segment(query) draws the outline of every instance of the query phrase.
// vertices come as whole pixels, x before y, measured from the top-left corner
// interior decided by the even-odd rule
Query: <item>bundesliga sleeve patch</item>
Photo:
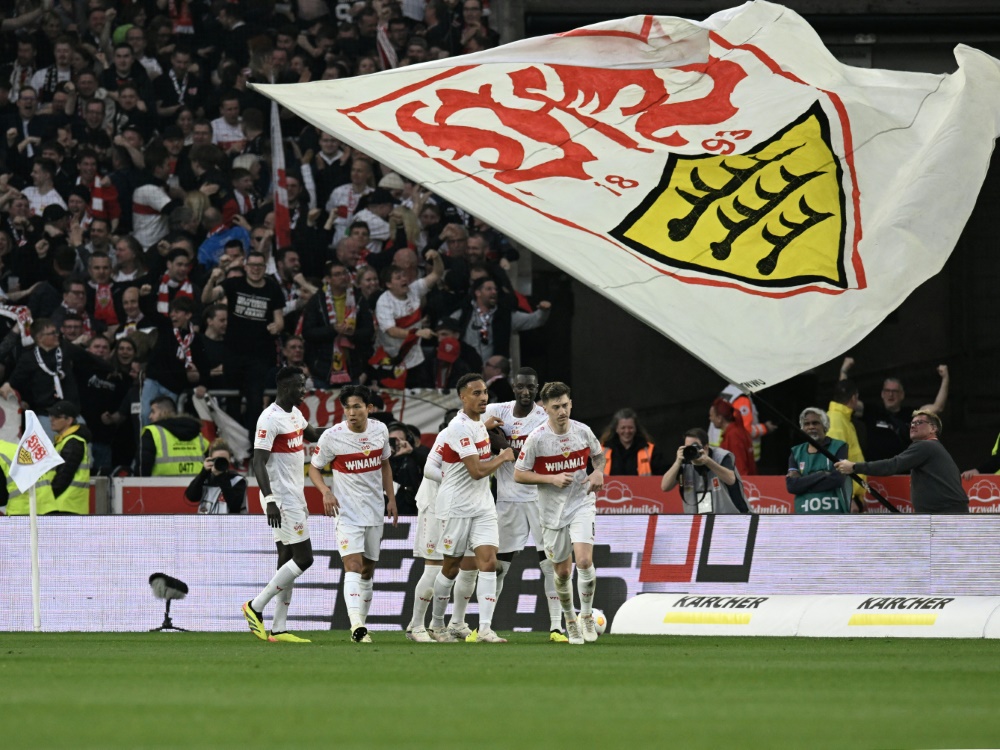
[[[471,442],[470,438],[461,438],[460,445],[463,447],[469,447],[471,446]]]
[[[267,435],[267,431],[265,429],[261,429],[260,431],[259,429],[257,435],[258,439],[266,439]]]

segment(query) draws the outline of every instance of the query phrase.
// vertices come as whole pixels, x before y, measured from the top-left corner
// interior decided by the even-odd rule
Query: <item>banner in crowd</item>
[[[598,579],[594,604],[609,616],[613,633],[615,615],[625,602],[642,593],[689,594],[694,597],[805,594],[879,594],[885,596],[994,596],[1000,584],[1000,516],[864,516],[782,517],[756,516],[602,516],[597,519],[594,561]],[[185,600],[173,602],[170,614],[176,626],[198,631],[247,631],[239,606],[264,586],[273,574],[276,556],[269,528],[260,516],[39,517],[42,619],[46,630],[143,631],[161,624],[164,604],[152,597],[147,578],[160,571],[184,581],[191,589]],[[348,624],[334,519],[318,517],[309,522],[315,561],[297,586],[288,619],[291,630],[336,629],[347,639]],[[412,613],[413,591],[425,564],[412,556],[416,519],[404,516],[397,527],[385,526],[369,623],[377,640],[405,638],[401,630]],[[0,609],[0,631],[27,630],[32,626],[27,518],[6,518],[0,525],[0,587],[8,604]],[[500,630],[548,630],[548,616],[536,550],[530,547],[514,557],[493,622]],[[474,600],[469,609],[469,623],[475,625],[478,609]],[[713,606],[704,600],[691,606]]]
[[[942,269],[975,204],[1000,127],[1000,61],[967,46],[956,47],[957,73],[941,75],[852,68],[837,62],[803,18],[785,7],[759,0],[696,22],[670,17],[639,16],[518,42],[478,53],[349,79],[256,87],[296,114],[425,186],[516,239],[684,347],[730,381],[752,391],[774,384],[827,361],[860,341],[919,285]]]

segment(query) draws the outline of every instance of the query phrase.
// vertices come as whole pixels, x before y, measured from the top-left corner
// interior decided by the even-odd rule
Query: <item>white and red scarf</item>
[[[194,333],[193,329],[189,327],[186,333],[182,336],[180,329],[174,328],[173,333],[178,343],[178,348],[176,354],[178,360],[184,359],[186,371],[194,367],[191,351],[191,347],[194,337]]]
[[[171,279],[167,272],[161,278],[158,289],[157,308],[157,312],[166,315],[169,311],[169,306],[170,298],[169,293],[171,288],[178,288],[174,298],[181,297],[186,297],[194,300],[194,290],[192,285],[190,279],[186,279],[182,285]]]
[[[345,335],[336,335],[333,345],[331,368],[328,379],[329,384],[340,384],[349,383],[351,379],[347,364],[347,357],[344,349],[354,349],[354,343]],[[323,283],[323,292],[328,322],[332,326],[349,321],[356,321],[358,308],[356,302],[353,287],[348,287],[346,293],[344,319],[339,321],[337,314],[333,294],[328,282]]]

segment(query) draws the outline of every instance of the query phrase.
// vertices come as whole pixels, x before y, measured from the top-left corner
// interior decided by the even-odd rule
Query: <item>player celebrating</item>
[[[336,535],[344,570],[344,596],[351,624],[351,637],[354,642],[372,642],[365,625],[373,594],[373,574],[379,554],[385,515],[391,515],[395,527],[398,520],[391,467],[388,460],[391,455],[387,426],[381,422],[368,418],[372,398],[371,391],[365,385],[343,387],[338,398],[344,409],[345,421],[333,426],[324,433],[311,460],[309,475],[314,486],[323,493],[324,509],[327,515],[337,517]],[[332,462],[333,482],[337,494],[325,483],[321,469]]]
[[[483,375],[470,372],[459,379],[456,389],[462,403],[462,409],[449,425],[443,448],[444,477],[436,500],[436,515],[442,524],[441,545],[444,557],[441,570],[435,578],[434,589],[433,617],[435,623],[442,622],[463,555],[470,549],[474,552],[479,572],[476,593],[480,608],[480,620],[477,642],[500,643],[507,642],[493,631],[491,625],[496,602],[496,557],[499,539],[496,508],[490,491],[488,478],[501,464],[513,461],[513,452],[508,446],[495,457],[491,457],[489,432],[481,419],[488,402],[488,391]],[[438,642],[454,642],[458,639],[445,628],[434,628]]]
[[[295,580],[312,565],[313,557],[308,526],[308,511],[304,496],[304,443],[318,441],[325,430],[310,426],[297,407],[302,402],[305,391],[305,374],[298,367],[282,367],[276,375],[277,391],[276,400],[260,416],[257,423],[252,468],[260,489],[261,499],[278,550],[278,570],[260,594],[243,605],[242,610],[252,633],[262,640],[297,643],[310,642],[286,631],[286,620]],[[279,593],[270,634],[264,628],[263,611],[268,602]]]
[[[554,563],[546,558],[538,512],[538,491],[536,486],[514,482],[514,464],[504,464],[497,471],[497,507],[500,542],[497,567],[497,599],[502,591],[503,580],[515,554],[526,546],[530,532],[539,556],[539,565],[543,573],[545,590],[550,619],[550,642],[567,642],[561,628],[561,603],[555,587]],[[502,430],[514,452],[519,453],[528,435],[547,420],[545,409],[535,403],[538,389],[538,375],[532,368],[524,367],[517,371],[513,381],[514,401],[487,405],[486,415],[495,417],[500,421]]]
[[[598,635],[592,612],[596,581],[592,558],[596,515],[596,491],[603,486],[605,458],[600,443],[590,428],[570,418],[572,406],[569,386],[560,382],[551,382],[541,389],[541,400],[549,420],[529,435],[515,465],[514,478],[517,483],[538,485],[538,506],[546,556],[555,564],[555,585],[566,621],[570,645],[596,641]],[[573,556],[576,560],[582,629],[575,616],[571,583]],[[595,470],[589,475],[585,474],[588,456]]]

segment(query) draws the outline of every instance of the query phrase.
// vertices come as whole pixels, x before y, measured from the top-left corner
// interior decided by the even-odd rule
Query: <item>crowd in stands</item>
[[[290,4],[218,0],[24,0],[7,6],[0,29],[0,395],[17,397],[51,429],[47,411],[57,400],[76,402],[94,440],[94,471],[132,463],[155,400],[222,388],[239,389],[246,399],[232,413],[252,430],[278,366],[302,365],[315,388],[336,388],[348,383],[376,383],[386,387],[450,387],[464,374],[510,356],[511,333],[544,324],[550,305],[521,297],[509,277],[519,253],[503,234],[282,108],[278,115],[283,135],[291,242],[278,243],[272,177],[271,102],[247,84],[254,82],[294,83],[350,77],[488,48],[500,43],[481,0],[380,0],[352,3],[299,0]]]

